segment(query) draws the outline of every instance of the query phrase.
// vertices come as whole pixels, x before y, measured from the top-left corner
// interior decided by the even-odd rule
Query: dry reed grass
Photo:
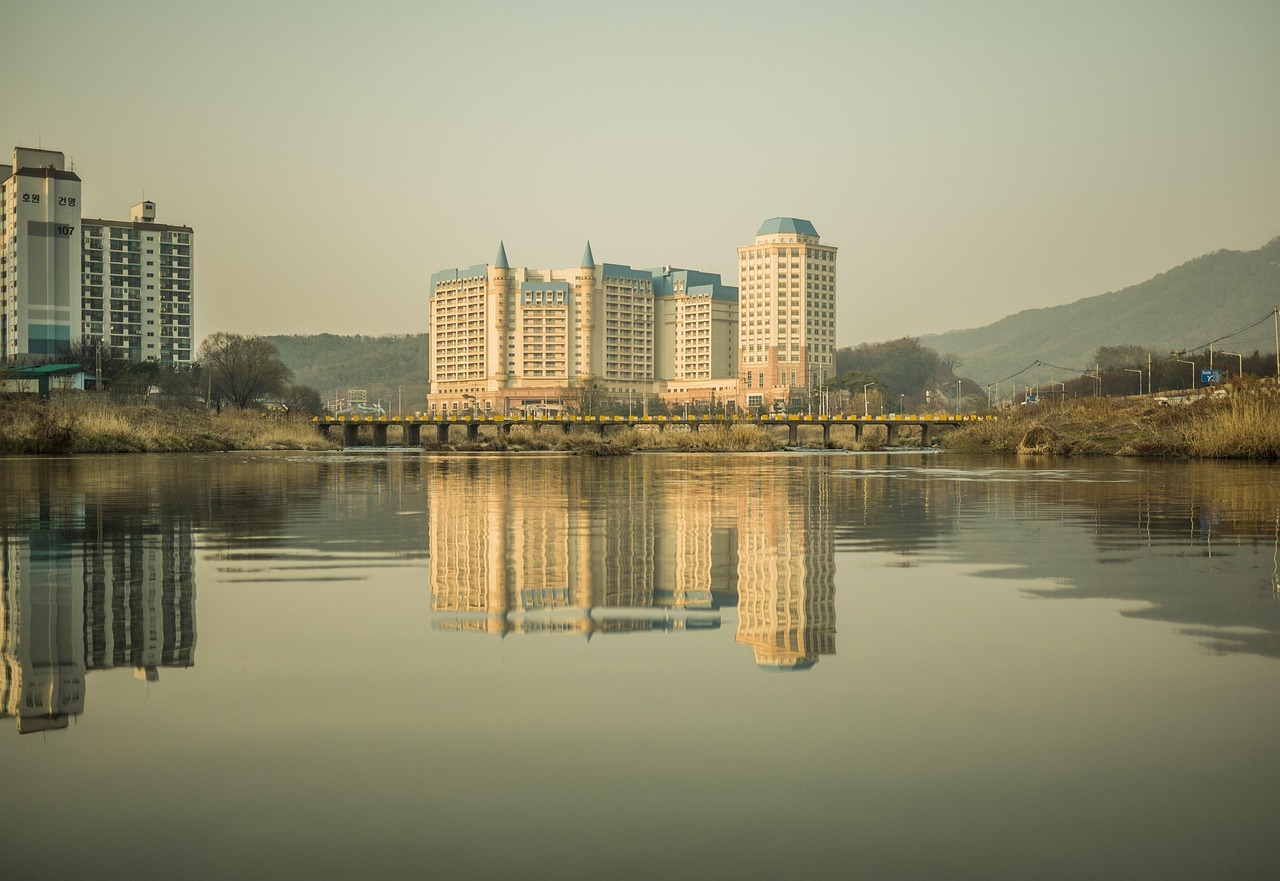
[[[224,410],[221,414],[114,402],[90,396],[68,395],[44,403],[27,397],[0,399],[0,451],[10,453],[108,453],[296,449],[334,449],[338,445],[322,437],[311,423],[303,418],[253,411]]]
[[[1081,399],[1061,404],[1021,408],[1002,414],[998,421],[977,423],[948,433],[940,443],[956,452],[991,452],[1030,455],[1104,455],[1166,457],[1280,459],[1280,396],[1260,388],[1242,386],[1220,396],[1203,397],[1186,404],[1162,405],[1153,399]]]

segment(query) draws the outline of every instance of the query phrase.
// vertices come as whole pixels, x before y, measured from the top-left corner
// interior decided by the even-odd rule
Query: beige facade
[[[753,409],[768,408],[778,401],[788,403],[826,384],[835,373],[836,247],[823,244],[810,221],[779,217],[765,221],[752,244],[739,248],[739,405]]]
[[[756,412],[809,399],[835,376],[837,248],[824,242],[808,220],[780,217],[764,221],[752,244],[738,248],[739,286],[724,286],[717,274],[667,267],[643,271],[619,264],[595,264],[589,244],[580,267],[542,270],[509,267],[503,246],[493,264],[441,271],[432,276],[430,302],[430,412],[510,414],[570,410],[588,386],[606,400],[658,393],[671,405],[733,401],[738,408]]]
[[[571,404],[576,391],[590,385],[607,398],[641,396],[658,391],[655,346],[655,273],[618,264],[596,263],[588,245],[580,267],[543,269],[509,266],[503,246],[493,264],[436,272],[431,279],[428,411],[508,414],[557,411]]]
[[[670,383],[733,378],[737,371],[738,306],[736,289],[722,285],[715,274],[664,268],[655,310],[655,366],[657,377]]]

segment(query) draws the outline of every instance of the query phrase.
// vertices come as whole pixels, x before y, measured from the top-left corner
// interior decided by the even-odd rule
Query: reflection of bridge
[[[576,428],[594,431],[603,437],[609,429],[644,426],[662,431],[668,428],[697,431],[704,426],[752,425],[767,429],[784,427],[788,429],[788,444],[797,444],[799,429],[804,426],[821,427],[824,445],[830,442],[832,429],[837,426],[853,426],[856,441],[861,440],[865,427],[882,425],[886,430],[886,443],[892,444],[903,427],[918,427],[921,431],[921,444],[928,447],[931,429],[957,426],[978,421],[991,421],[997,417],[986,415],[952,415],[824,416],[765,414],[757,416],[675,416],[671,417],[603,416],[505,416],[498,415],[400,416],[329,416],[312,420],[326,437],[334,426],[342,426],[344,444],[350,446],[357,442],[359,429],[366,425],[372,430],[373,446],[386,446],[388,442],[388,427],[395,425],[401,426],[405,446],[421,445],[423,427],[435,429],[437,443],[448,444],[451,429],[459,426],[465,429],[467,441],[478,441],[481,427],[489,426],[504,434],[519,426],[538,430],[549,426],[567,433]]]

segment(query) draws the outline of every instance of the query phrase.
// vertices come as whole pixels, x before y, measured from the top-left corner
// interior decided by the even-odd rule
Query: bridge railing
[[[332,416],[312,417],[311,422],[319,424],[443,424],[457,423],[500,424],[509,423],[522,424],[545,423],[623,424],[696,423],[779,424],[802,423],[826,424],[947,423],[997,421],[997,414],[883,414],[862,416],[837,414],[826,416],[816,416],[808,414],[762,414],[755,416],[729,415],[691,416],[609,416],[577,415],[555,416],[521,416],[453,414],[403,416],[399,415]]]

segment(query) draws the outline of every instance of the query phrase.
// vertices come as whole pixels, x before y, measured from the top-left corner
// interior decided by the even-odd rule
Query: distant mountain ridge
[[[1255,251],[1220,250],[1200,257],[1136,285],[1064,305],[1021,311],[984,327],[958,330],[920,337],[923,344],[939,352],[959,354],[962,366],[957,372],[983,383],[999,381],[1037,360],[1065,367],[1083,369],[1091,364],[1097,347],[1133,344],[1161,351],[1196,348],[1246,325],[1280,305],[1280,236]],[[1270,327],[1235,344],[1274,352]]]

